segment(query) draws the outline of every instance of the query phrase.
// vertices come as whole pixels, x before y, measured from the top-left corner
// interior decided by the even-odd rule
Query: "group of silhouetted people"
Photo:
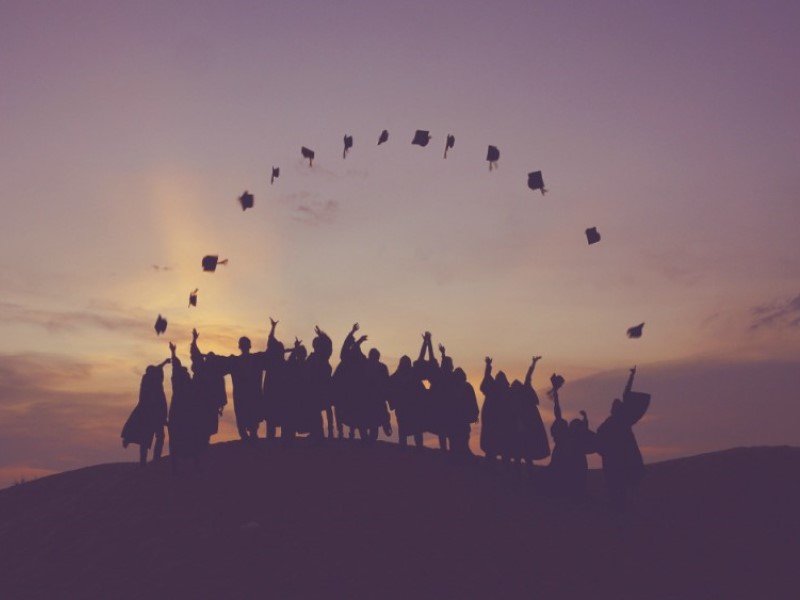
[[[587,455],[597,452],[602,458],[603,469],[612,502],[619,508],[625,507],[629,490],[643,477],[644,465],[632,428],[648,409],[650,395],[632,391],[635,368],[631,372],[622,399],[614,399],[610,415],[595,432],[591,430],[586,413],[570,422],[563,419],[559,393],[565,379],[555,373],[550,380],[555,419],[550,430],[553,441],[552,453],[532,379],[539,356],[534,357],[523,380],[510,382],[502,370],[493,375],[491,358],[486,358],[485,373],[480,387],[485,399],[481,410],[463,369],[457,368],[441,343],[439,361],[434,352],[431,334],[425,331],[417,360],[404,355],[392,375],[375,347],[365,354],[362,347],[368,336],[355,337],[360,328],[356,322],[344,340],[335,370],[332,366],[333,340],[317,326],[310,353],[298,338],[289,349],[275,337],[278,322],[272,319],[266,350],[252,353],[248,337],[239,338],[239,355],[224,356],[202,352],[198,346],[199,335],[195,329],[190,349],[191,372],[180,362],[174,344],[170,343],[171,358],[147,368],[141,382],[139,401],[122,430],[123,445],[139,444],[142,467],[154,442],[152,461],[161,458],[166,429],[169,435],[169,451],[173,470],[184,457],[198,461],[218,429],[219,420],[227,403],[225,376],[231,376],[236,426],[243,442],[256,442],[261,422],[266,424],[266,439],[279,439],[289,445],[301,434],[318,444],[326,438],[359,438],[367,444],[376,441],[381,430],[389,437],[392,433],[390,411],[394,411],[400,447],[407,447],[409,437],[421,449],[425,432],[437,436],[440,449],[467,460],[473,456],[469,447],[471,425],[481,420],[480,447],[488,459],[532,467],[535,461],[551,457],[545,472],[548,491],[575,498],[586,496],[588,466]],[[164,365],[171,364],[172,399],[168,407],[164,387]]]

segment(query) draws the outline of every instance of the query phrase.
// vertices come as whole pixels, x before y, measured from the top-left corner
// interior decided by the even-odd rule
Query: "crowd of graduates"
[[[393,435],[390,412],[394,412],[400,447],[408,447],[410,437],[417,448],[423,447],[423,433],[437,437],[440,449],[463,459],[473,458],[469,446],[471,427],[480,420],[480,447],[489,461],[533,466],[535,461],[550,457],[545,480],[550,491],[579,498],[587,493],[588,453],[600,453],[612,503],[624,508],[628,492],[643,476],[643,462],[632,428],[648,408],[650,395],[632,391],[635,369],[631,373],[621,399],[613,400],[610,415],[595,433],[591,430],[586,413],[568,423],[563,416],[558,393],[565,380],[554,373],[550,380],[555,419],[550,430],[553,441],[552,450],[540,412],[538,396],[531,383],[539,356],[534,356],[523,381],[510,382],[502,370],[493,375],[492,359],[487,356],[480,390],[484,396],[482,410],[463,369],[457,368],[441,343],[437,360],[430,333],[425,331],[416,361],[404,355],[392,375],[375,347],[364,353],[365,334],[356,338],[360,326],[355,323],[342,344],[336,369],[332,368],[333,342],[318,326],[309,352],[298,338],[287,348],[276,336],[277,321],[272,320],[266,350],[252,353],[248,337],[239,338],[239,355],[223,356],[200,351],[198,331],[194,330],[190,351],[191,374],[178,356],[176,346],[170,342],[171,358],[147,368],[141,382],[139,401],[122,430],[123,445],[139,444],[141,466],[145,466],[152,446],[152,460],[161,459],[166,431],[169,435],[169,454],[174,470],[182,458],[199,459],[217,431],[227,401],[225,377],[231,375],[235,418],[239,435],[245,443],[255,443],[262,421],[266,426],[266,437],[290,444],[303,434],[316,444],[332,438],[358,438],[368,444],[377,440],[381,429],[387,437]],[[164,366],[171,364],[172,399],[168,407],[164,386]]]

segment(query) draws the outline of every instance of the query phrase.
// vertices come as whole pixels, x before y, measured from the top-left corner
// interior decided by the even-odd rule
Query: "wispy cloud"
[[[295,220],[313,225],[333,222],[338,214],[339,210],[339,205],[337,201],[333,200],[328,200],[324,202],[321,201],[301,204],[296,208],[293,216]]]
[[[0,302],[0,322],[13,323],[23,323],[40,326],[51,332],[70,331],[91,327],[111,331],[127,333],[142,332],[142,319],[135,316],[105,312],[92,312],[80,310],[64,311],[33,308],[10,302]]]
[[[766,304],[757,306],[751,309],[752,318],[751,329],[756,329],[773,326],[792,327],[796,327],[800,326],[800,294],[792,298],[781,300]]]

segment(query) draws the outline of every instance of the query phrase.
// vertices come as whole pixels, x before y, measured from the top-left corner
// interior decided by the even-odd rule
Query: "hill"
[[[383,443],[367,448],[356,442],[330,442],[318,448],[301,442],[290,448],[264,442],[254,448],[231,442],[213,446],[199,469],[187,462],[179,476],[172,476],[167,462],[142,470],[135,464],[106,464],[55,475],[0,491],[0,578],[4,597],[291,598],[478,598],[795,598],[793,578],[800,542],[800,447],[741,448],[650,465],[631,515],[615,515],[604,503],[601,473],[591,473],[592,500],[578,506],[541,493],[538,479],[483,463],[460,464],[432,450],[414,451]]]

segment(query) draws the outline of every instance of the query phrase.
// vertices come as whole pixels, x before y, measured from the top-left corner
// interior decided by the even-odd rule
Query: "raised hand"
[[[176,350],[176,345],[172,342],[170,340],[169,344],[169,348],[172,354],[175,354]]]
[[[446,354],[446,350],[444,346],[440,343],[438,346],[438,348],[443,356]]]
[[[193,341],[195,341],[199,338],[199,334],[196,328],[193,328],[192,333]]]
[[[485,356],[485,362],[487,366],[491,366],[492,364],[492,358],[487,356],[486,358]]]
[[[533,356],[532,359],[532,364],[536,365],[535,364],[540,360],[541,360],[542,356],[538,355],[540,356]]]
[[[271,324],[271,328],[274,329],[275,329],[279,322],[280,321],[273,319],[271,316],[269,319]]]
[[[294,347],[296,348],[300,346],[302,344],[302,340],[299,340],[296,336],[295,338]]]
[[[633,374],[635,374],[637,369],[637,366],[634,366],[634,367],[630,369],[630,373]]]
[[[317,324],[314,329],[315,333],[319,336],[323,334],[323,333],[319,326]]]
[[[587,416],[587,415],[586,411],[582,410],[580,410],[579,413],[582,417],[586,418]]]
[[[359,330],[360,328],[360,326],[358,322],[357,322],[353,324],[353,325],[350,333],[353,334]]]
[[[357,340],[356,344],[361,344],[368,339],[368,337],[367,335],[363,335]]]

